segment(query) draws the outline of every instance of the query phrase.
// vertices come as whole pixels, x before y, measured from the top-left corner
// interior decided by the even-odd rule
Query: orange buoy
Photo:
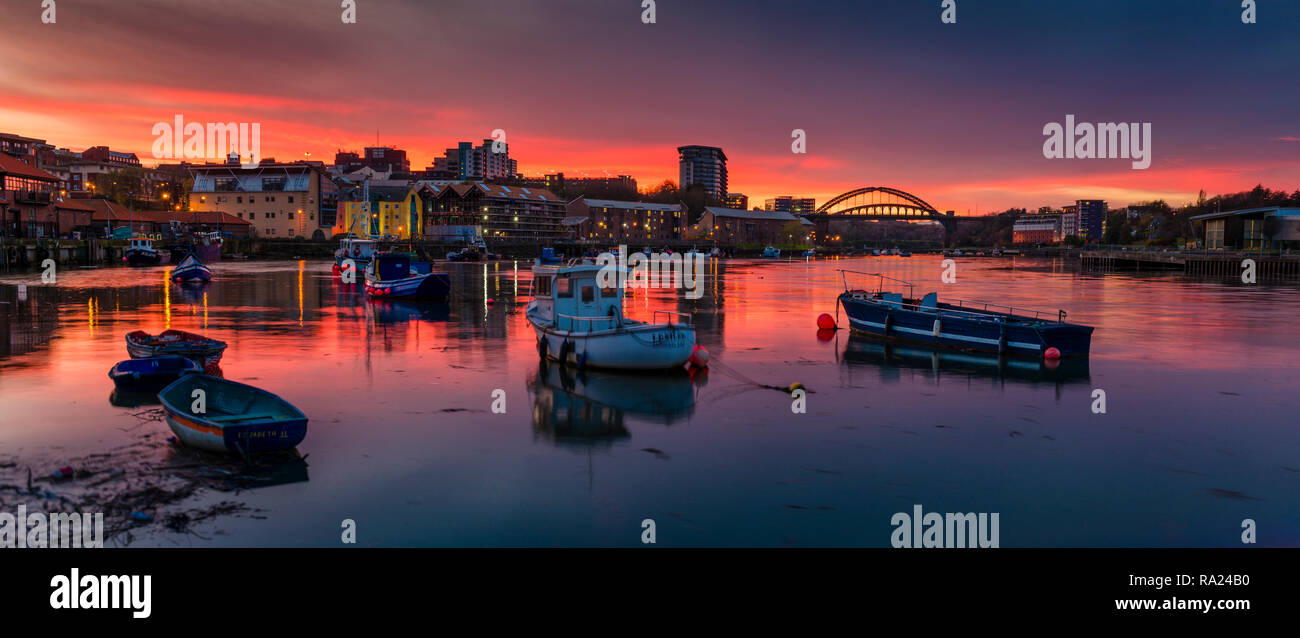
[[[693,366],[701,368],[707,368],[709,359],[709,352],[702,346],[696,345],[688,360]]]
[[[834,318],[829,313],[822,313],[817,319],[817,325],[820,330],[827,330],[834,329],[836,326]]]
[[[1061,354],[1059,350],[1055,347],[1049,347],[1044,353],[1044,357],[1049,360],[1055,360],[1060,358]]]

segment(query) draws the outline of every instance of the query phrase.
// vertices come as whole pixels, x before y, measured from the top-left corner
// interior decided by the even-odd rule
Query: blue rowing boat
[[[201,374],[203,370],[202,366],[192,360],[182,356],[168,355],[164,356],[131,359],[118,362],[109,370],[108,375],[114,382],[117,388],[133,391],[159,390],[187,374]]]
[[[305,438],[308,419],[299,409],[276,395],[259,388],[207,375],[186,375],[164,388],[158,395],[166,413],[167,423],[180,441],[189,446],[216,452],[246,453],[294,448]]]
[[[175,267],[173,269],[171,274],[174,281],[183,282],[207,282],[211,280],[211,271],[205,266],[191,253]]]
[[[1019,309],[990,303],[956,300],[940,303],[935,292],[931,292],[918,299],[912,295],[912,283],[874,273],[840,270],[846,288],[837,301],[848,316],[851,330],[882,338],[1009,355],[1061,357],[1088,355],[1093,327],[1065,322],[1066,311],[1047,312]],[[875,290],[850,287],[848,274],[876,277],[878,282]],[[886,280],[907,288],[907,292],[886,289]]]

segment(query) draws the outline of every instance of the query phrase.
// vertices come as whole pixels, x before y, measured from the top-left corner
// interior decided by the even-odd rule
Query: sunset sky
[[[334,152],[381,144],[406,149],[417,171],[460,140],[480,141],[500,128],[524,174],[633,175],[643,186],[678,177],[675,147],[689,143],[722,146],[729,156],[730,191],[747,193],[753,203],[781,193],[824,200],[854,187],[879,185],[900,188],[960,214],[1069,203],[1076,198],[1102,198],[1118,205],[1159,197],[1181,204],[1203,189],[1212,194],[1263,185],[1294,191],[1300,180],[1300,3],[1260,1],[1258,24],[1242,24],[1239,0],[957,0],[957,24],[940,23],[940,0],[658,0],[655,24],[642,24],[642,0],[357,0],[357,24],[342,24],[340,0],[131,0],[57,0],[57,23],[42,24],[40,0],[0,5],[0,131],[39,138],[78,151],[97,144],[133,152],[152,165],[153,125],[180,114],[190,122],[261,122],[263,156],[332,161]],[[1048,160],[1042,154],[1044,124],[1063,121],[1068,112],[1082,122],[1150,122],[1153,130],[1152,168],[1134,171],[1128,160]],[[791,130],[807,130],[807,155],[791,154]]]

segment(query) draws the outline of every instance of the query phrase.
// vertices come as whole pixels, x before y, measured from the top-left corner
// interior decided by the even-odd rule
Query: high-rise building
[[[1076,208],[1079,218],[1079,226],[1080,236],[1089,241],[1100,241],[1104,232],[1106,216],[1108,212],[1106,200],[1076,200]]]
[[[765,200],[764,210],[769,211],[777,211],[786,212],[797,215],[803,215],[810,214],[815,212],[815,198],[798,198],[790,196],[779,196],[774,198]]]
[[[719,200],[724,199],[727,193],[728,176],[726,163],[727,159],[721,148],[691,145],[679,147],[679,187],[684,189],[696,183],[703,186],[707,194]]]
[[[447,148],[443,157],[435,158],[434,164],[426,169],[426,176],[431,179],[470,180],[506,180],[518,175],[517,161],[509,158],[507,143],[500,142],[500,153],[494,149],[495,140],[485,138],[482,145],[474,146],[472,142],[459,142],[457,148]]]
[[[728,193],[724,199],[725,207],[730,209],[741,210],[748,210],[748,196],[742,193]]]

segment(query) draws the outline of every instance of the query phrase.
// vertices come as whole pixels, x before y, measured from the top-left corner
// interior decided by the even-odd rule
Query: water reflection
[[[900,380],[899,370],[917,370],[937,381],[947,376],[965,379],[975,377],[1026,382],[1043,382],[1060,384],[1087,383],[1089,379],[1089,359],[1085,357],[1074,357],[1051,361],[1034,358],[1018,358],[891,342],[855,334],[848,338],[840,359],[848,367],[878,368],[883,382],[896,382]]]
[[[138,391],[119,389],[115,388],[111,393],[109,397],[109,402],[112,406],[127,408],[135,408],[148,405],[161,405],[156,392]]]
[[[437,303],[391,300],[370,300],[369,304],[374,313],[375,320],[382,324],[394,324],[415,321],[427,321],[442,322],[449,321],[451,316],[451,306],[446,303]]]
[[[580,371],[570,367],[541,362],[527,385],[533,396],[533,427],[536,434],[554,444],[605,447],[631,436],[626,424],[629,417],[639,421],[669,425],[689,418],[694,412],[697,385],[688,374],[648,375],[623,374],[601,371]]]

